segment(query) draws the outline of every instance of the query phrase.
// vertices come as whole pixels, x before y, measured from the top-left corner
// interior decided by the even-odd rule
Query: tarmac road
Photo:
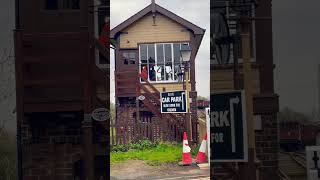
[[[169,164],[158,166],[151,166],[147,165],[144,161],[136,160],[132,160],[124,162],[111,166],[111,180],[129,180],[133,179],[142,180],[182,180],[186,179],[191,180],[210,180],[210,171],[209,167],[200,168],[196,165],[186,166],[180,166],[177,164]]]

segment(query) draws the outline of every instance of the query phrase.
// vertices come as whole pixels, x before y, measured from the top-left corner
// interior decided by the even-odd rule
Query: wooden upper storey
[[[26,32],[79,32],[79,27],[84,26],[91,26],[89,18],[92,14],[93,8],[93,0],[30,0],[26,1],[22,0],[16,0],[16,23],[17,29],[22,29]]]
[[[119,37],[120,41],[120,49],[127,48],[134,48],[134,49],[138,48],[138,44],[147,43],[153,43],[176,42],[190,42],[190,38],[191,34],[186,28],[170,19],[159,13],[156,13],[154,20],[153,14],[149,13],[144,17],[139,20],[135,23],[128,27],[123,30]]]
[[[109,86],[107,74],[97,67],[96,62],[95,50],[98,49],[101,53],[101,47],[107,48],[93,36],[94,26],[94,17],[90,10],[89,5],[94,0],[30,0],[28,1],[19,1],[16,11],[17,16],[16,23],[16,30],[14,34],[15,44],[16,77],[17,95],[17,108],[19,112],[44,112],[67,111],[74,111],[87,110],[99,104],[105,104],[105,100],[107,99]]]
[[[118,49],[123,48],[137,48],[139,43],[174,42],[188,41],[192,41],[191,36],[201,36],[201,41],[193,43],[195,55],[198,50],[203,36],[205,32],[205,30],[180,17],[164,8],[156,4],[151,4],[117,26],[112,29],[110,34],[110,38],[115,40],[116,44],[114,44]]]

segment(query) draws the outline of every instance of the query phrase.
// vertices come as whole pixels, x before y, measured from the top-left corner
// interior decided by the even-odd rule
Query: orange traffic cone
[[[192,163],[191,153],[190,155],[191,148],[189,146],[186,132],[184,132],[183,143],[183,152],[182,161],[182,165],[191,165]]]
[[[206,157],[206,153],[205,155],[207,143],[207,135],[206,133],[202,142],[198,153],[196,159],[196,161],[198,164],[205,163],[207,162]]]

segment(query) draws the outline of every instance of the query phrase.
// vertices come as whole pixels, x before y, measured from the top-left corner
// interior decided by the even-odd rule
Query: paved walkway
[[[151,166],[147,165],[144,161],[136,160],[130,160],[111,166],[111,180],[132,180],[130,179],[145,180],[153,179],[158,180],[182,180],[186,179],[197,180],[210,180],[210,171],[209,167],[204,167],[200,168],[196,165],[188,166],[179,166],[176,164],[169,164],[158,166]]]

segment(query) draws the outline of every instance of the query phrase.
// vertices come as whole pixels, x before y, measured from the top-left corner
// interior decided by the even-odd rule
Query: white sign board
[[[320,146],[307,146],[306,148],[306,152],[307,170],[307,174],[308,180],[320,180],[320,172],[319,174],[320,168]]]
[[[208,152],[208,156],[209,166],[210,164],[210,108],[206,108],[205,110],[206,114],[206,119],[207,135],[207,140],[208,144],[207,142]]]

